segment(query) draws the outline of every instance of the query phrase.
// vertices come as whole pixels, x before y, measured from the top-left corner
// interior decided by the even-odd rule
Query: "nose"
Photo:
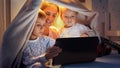
[[[44,27],[42,27],[40,31],[42,34],[44,31]]]
[[[72,20],[71,17],[69,17],[67,18],[69,22]]]
[[[51,21],[53,19],[52,16],[47,16],[47,20]]]

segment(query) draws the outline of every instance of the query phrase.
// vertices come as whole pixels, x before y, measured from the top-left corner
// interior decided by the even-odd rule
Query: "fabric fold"
[[[26,3],[28,3],[24,5],[19,12],[16,17],[12,22],[10,26],[7,29],[4,34],[2,46],[2,68],[18,68],[19,66],[14,65],[13,62],[15,63],[17,63],[15,62],[20,63],[21,55],[20,55],[25,46],[26,43],[33,29],[35,22],[37,18],[38,12],[41,2],[41,0],[27,0]]]

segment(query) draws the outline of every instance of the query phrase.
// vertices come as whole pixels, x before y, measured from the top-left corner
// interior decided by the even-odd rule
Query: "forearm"
[[[42,54],[42,55],[35,57],[33,57],[27,56],[23,62],[25,65],[30,65],[37,62],[43,63],[47,61],[45,57],[45,54]]]

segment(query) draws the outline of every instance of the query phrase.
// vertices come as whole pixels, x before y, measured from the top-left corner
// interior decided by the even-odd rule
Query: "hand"
[[[95,18],[96,14],[94,14],[94,15],[90,17],[86,16],[85,15],[85,19],[84,24],[90,28],[91,28],[90,25],[93,19]]]
[[[86,33],[84,33],[79,36],[81,37],[88,37],[90,36]]]
[[[50,48],[46,51],[46,55],[45,56],[47,60],[49,59],[53,59],[51,58],[58,56],[61,51],[62,53],[62,49],[56,46],[54,46]]]

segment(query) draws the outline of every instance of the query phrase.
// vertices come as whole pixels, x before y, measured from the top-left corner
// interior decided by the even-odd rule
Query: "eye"
[[[49,16],[50,16],[50,12],[46,12],[46,15]]]
[[[73,18],[76,16],[71,16]]]
[[[56,15],[56,14],[54,14],[53,16],[55,19]]]
[[[39,24],[37,24],[37,27],[43,27]]]
[[[68,18],[68,16],[63,16],[66,18]]]

